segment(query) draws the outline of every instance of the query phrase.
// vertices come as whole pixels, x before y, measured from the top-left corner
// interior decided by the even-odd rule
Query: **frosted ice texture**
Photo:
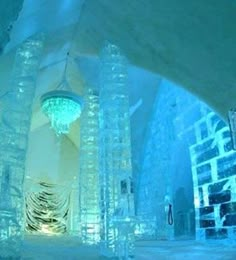
[[[153,110],[152,117],[149,123],[147,133],[146,142],[143,153],[142,164],[142,168],[138,186],[137,214],[138,214],[139,223],[136,227],[136,234],[139,239],[154,239],[158,238],[163,239],[167,239],[173,237],[173,227],[169,227],[167,220],[168,207],[169,203],[172,203],[172,196],[171,183],[172,179],[171,172],[171,164],[172,148],[175,135],[173,121],[176,112],[173,106],[176,102],[176,97],[172,87],[166,84],[159,86],[159,95],[157,95]]]
[[[1,145],[0,154],[0,177],[1,189],[0,194],[1,198],[0,215],[0,257],[16,257],[20,255],[20,249],[23,233],[23,185],[25,170],[25,162],[31,115],[31,108],[35,90],[35,84],[41,50],[42,48],[42,41],[41,37],[35,38],[25,41],[17,51],[15,58],[15,62],[12,74],[11,82],[11,86],[2,98],[1,124],[0,127],[0,141]]]
[[[99,242],[100,238],[100,216],[99,197],[100,193],[99,188],[99,102],[98,91],[89,88],[86,93],[84,97],[84,106],[82,115],[80,121],[80,145],[79,166],[80,170],[79,175],[79,214],[80,232],[80,236],[83,242],[87,244],[94,244]]]
[[[101,83],[99,96],[100,100],[100,167],[100,176],[101,216],[101,254],[107,257],[117,257],[120,259],[127,259],[133,257],[134,241],[134,203],[131,158],[130,129],[129,104],[127,82],[127,62],[125,58],[121,53],[118,47],[108,43],[101,52]]]
[[[153,106],[153,114],[148,125],[146,137],[146,141],[143,152],[141,173],[138,179],[138,196],[137,203],[138,223],[136,227],[135,233],[138,239],[155,239],[160,238],[169,239],[173,239],[173,228],[168,223],[168,203],[172,204],[174,220],[174,229],[177,236],[194,236],[194,217],[193,194],[191,194],[191,163],[189,156],[188,147],[195,142],[195,132],[194,123],[207,113],[207,109],[202,107],[201,102],[195,97],[167,80],[163,79],[158,89],[156,100]],[[184,196],[185,188],[182,189],[182,198],[177,191],[181,191],[181,189],[176,190],[175,194],[172,194],[173,190],[180,187],[179,185],[188,185],[188,189],[187,200]],[[190,175],[187,179],[183,176],[184,181],[188,181],[188,184],[180,183],[176,179],[176,174],[180,175]],[[180,147],[184,147],[183,151]],[[182,151],[186,152],[183,155]],[[180,204],[187,204],[183,206]]]

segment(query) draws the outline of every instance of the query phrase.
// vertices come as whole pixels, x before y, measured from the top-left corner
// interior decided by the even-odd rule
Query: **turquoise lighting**
[[[82,107],[82,101],[80,97],[69,91],[61,90],[54,90],[56,91],[51,91],[43,95],[41,99],[42,105],[42,110],[46,116],[50,119],[52,128],[54,129],[57,135],[69,133],[70,126],[75,120],[79,118],[81,113]]]

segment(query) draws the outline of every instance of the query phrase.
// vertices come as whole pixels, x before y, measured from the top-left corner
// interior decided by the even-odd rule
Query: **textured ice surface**
[[[236,252],[235,245],[230,244],[230,242],[212,242],[203,243],[192,241],[145,241],[136,243],[136,260],[200,260],[207,260],[211,259],[218,260],[232,260],[236,259]],[[40,237],[35,236],[31,237],[26,237],[24,248],[23,260],[28,259],[42,259],[46,260],[57,259],[67,259],[92,260],[99,259],[99,250],[98,246],[85,246],[80,243],[77,238],[57,237],[59,238],[47,237]]]
[[[0,257],[8,257],[17,256],[19,252],[22,238],[23,208],[23,186],[25,171],[25,164],[29,130],[30,126],[32,99],[33,101],[36,83],[36,78],[43,43],[41,35],[28,40],[17,49],[15,56],[15,63],[13,67],[10,87],[7,92],[3,95],[2,104],[2,109],[0,117],[0,141],[1,145],[0,156],[0,173],[1,193],[9,193],[9,197],[4,197],[9,201],[0,210]],[[0,199],[4,199],[3,194]]]
[[[133,254],[133,245],[134,233],[133,226],[134,206],[133,187],[131,157],[130,128],[129,103],[127,81],[127,63],[126,59],[122,54],[117,46],[110,44],[106,44],[101,53],[101,86],[99,95],[100,99],[100,112],[99,116],[100,136],[100,171],[101,217],[102,221],[101,230],[101,254],[110,257],[118,257],[126,259]]]
[[[146,141],[144,148],[140,175],[138,179],[138,189],[137,212],[143,223],[147,221],[148,225],[143,225],[135,232],[149,240],[156,237],[160,239],[168,237],[167,215],[165,209],[167,200],[173,203],[175,236],[194,236],[194,227],[196,222],[196,236],[197,240],[225,238],[236,239],[236,191],[235,164],[236,153],[232,149],[229,129],[219,116],[205,104],[195,97],[167,81],[163,80],[159,87],[159,92],[153,107],[153,114],[148,126]],[[150,229],[151,218],[155,220],[154,228]]]

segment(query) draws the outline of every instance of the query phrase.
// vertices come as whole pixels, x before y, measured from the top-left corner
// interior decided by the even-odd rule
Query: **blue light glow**
[[[56,90],[58,91],[53,91],[49,92],[42,96],[42,110],[47,116],[50,119],[52,128],[54,129],[57,135],[70,133],[69,132],[70,126],[75,120],[79,118],[81,113],[82,107],[82,102],[80,98],[76,95],[71,92],[62,90]]]

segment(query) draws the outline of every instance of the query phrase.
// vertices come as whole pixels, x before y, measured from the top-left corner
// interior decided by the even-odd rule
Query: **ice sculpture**
[[[16,53],[15,62],[12,74],[11,86],[7,93],[3,96],[2,103],[2,108],[0,130],[0,141],[1,145],[0,154],[0,170],[1,176],[0,180],[1,186],[1,201],[5,198],[4,210],[2,203],[0,210],[0,221],[1,225],[0,242],[0,257],[18,257],[20,254],[20,250],[23,233],[23,186],[25,171],[25,162],[28,138],[28,133],[30,128],[31,110],[32,103],[34,96],[36,79],[42,47],[42,35],[29,39],[18,49]]]
[[[101,83],[99,96],[100,100],[100,178],[101,213],[101,254],[107,257],[116,257],[120,259],[128,259],[134,256],[134,203],[131,158],[130,130],[129,105],[127,82],[127,62],[125,58],[121,53],[118,47],[108,43],[101,52]]]
[[[99,242],[100,238],[100,221],[99,192],[99,122],[99,102],[98,91],[91,88],[88,88],[87,92],[84,97],[84,107],[83,112],[81,116],[80,139],[80,153],[79,166],[80,170],[79,177],[79,212],[80,217],[79,221],[80,225],[80,235],[83,243],[90,244],[94,244]]]
[[[34,181],[31,181],[29,187],[26,192],[25,197],[26,210],[25,214],[26,216],[25,225],[26,231],[32,234],[36,234],[59,235],[67,233],[69,209],[70,203],[71,186],[53,184],[44,182],[35,183]]]

